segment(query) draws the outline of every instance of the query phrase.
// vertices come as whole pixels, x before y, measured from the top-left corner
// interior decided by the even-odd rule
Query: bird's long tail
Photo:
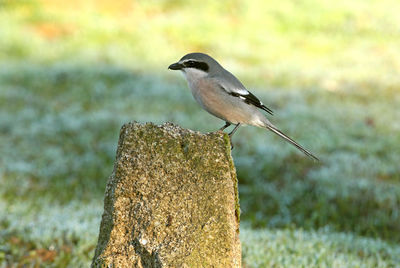
[[[268,129],[274,133],[281,137],[293,145],[305,154],[315,160],[319,161],[319,159],[309,151],[304,148],[296,142],[289,137],[283,133],[278,129],[274,126],[270,124],[266,124],[264,127]]]

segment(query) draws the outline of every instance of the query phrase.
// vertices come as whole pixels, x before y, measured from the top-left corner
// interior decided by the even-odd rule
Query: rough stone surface
[[[159,126],[149,124],[127,123],[121,129],[114,169],[106,188],[103,213],[98,242],[93,261],[92,267],[241,267],[241,251],[239,237],[239,211],[236,174],[230,152],[229,136],[221,132],[202,134],[181,128],[170,123]]]

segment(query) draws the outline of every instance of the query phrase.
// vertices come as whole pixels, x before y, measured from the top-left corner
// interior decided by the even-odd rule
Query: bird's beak
[[[168,69],[175,70],[181,70],[183,67],[183,65],[178,62],[176,63],[174,63],[169,66]]]

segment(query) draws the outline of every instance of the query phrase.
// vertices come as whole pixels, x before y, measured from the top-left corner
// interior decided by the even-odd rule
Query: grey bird
[[[201,53],[190,53],[181,58],[178,62],[171,64],[168,69],[182,71],[187,81],[193,96],[200,106],[213,115],[225,121],[225,125],[219,130],[221,131],[233,124],[237,126],[228,134],[231,139],[240,125],[250,125],[265,128],[271,131],[284,139],[293,145],[305,154],[313,159],[318,160],[314,155],[278,129],[266,118],[262,111],[264,111],[272,115],[273,111],[264,105],[257,97],[247,90],[241,82],[231,73],[222,67],[217,61],[207,54]]]

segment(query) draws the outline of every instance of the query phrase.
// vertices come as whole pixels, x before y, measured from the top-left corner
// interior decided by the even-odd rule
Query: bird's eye
[[[192,67],[196,64],[195,61],[191,60],[188,60],[184,62],[184,66],[187,67]]]
[[[188,68],[193,68],[198,69],[204,71],[208,71],[209,67],[207,63],[193,60],[188,60],[184,62],[184,66]]]

